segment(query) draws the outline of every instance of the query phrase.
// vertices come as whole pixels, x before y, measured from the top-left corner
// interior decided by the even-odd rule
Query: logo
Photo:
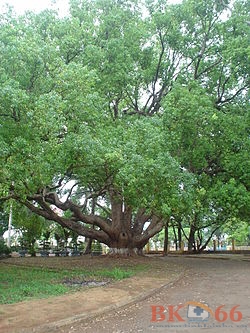
[[[201,304],[197,305],[190,305],[190,304],[188,305],[187,316],[188,320],[194,322],[198,322],[207,321],[210,316],[209,310],[211,309],[206,305]]]
[[[242,313],[238,310],[239,305],[236,305],[229,310],[231,311],[227,311],[224,309],[225,305],[221,305],[217,307],[214,311],[206,304],[194,301],[190,301],[182,305],[178,305],[176,306],[172,305],[168,305],[166,308],[162,305],[151,305],[151,322],[161,322],[165,321],[170,322],[185,322],[184,316],[180,313],[182,309],[187,308],[187,315],[188,322],[203,322],[207,321],[211,316],[216,322],[223,323],[227,320],[236,323],[241,321],[243,317]]]

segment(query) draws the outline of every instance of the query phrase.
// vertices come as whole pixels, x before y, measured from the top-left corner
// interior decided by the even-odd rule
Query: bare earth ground
[[[91,268],[94,264],[104,268],[118,266],[118,262],[125,267],[137,264],[146,264],[150,266],[150,270],[146,273],[141,271],[137,276],[101,287],[84,289],[77,293],[41,300],[28,301],[12,305],[5,305],[0,307],[0,314],[2,319],[0,323],[0,332],[5,333],[38,333],[42,332],[65,333],[121,333],[138,332],[197,333],[201,332],[208,333],[250,333],[250,264],[249,257],[231,256],[229,260],[219,260],[225,258],[219,256],[212,259],[202,257],[194,258],[190,257],[144,258],[131,259],[95,258],[60,258],[56,260],[52,258],[22,259],[17,257],[17,262],[9,258],[8,263],[45,265],[49,267],[71,267],[77,265]],[[205,303],[214,311],[221,305],[225,305],[222,309],[227,313],[228,317],[227,321],[219,322],[212,317],[203,322],[190,322],[187,315],[188,306],[181,308],[178,312],[184,322],[179,322],[177,316],[174,316],[174,322],[169,322],[169,311],[168,306],[172,306],[176,309],[179,304],[183,305],[191,301]],[[152,322],[152,306],[161,306],[165,309],[160,316],[165,316],[164,320]],[[229,318],[230,310],[237,305],[243,317],[239,322],[234,322]]]
[[[0,305],[0,333],[41,332],[47,332],[54,329],[55,326],[63,326],[69,322],[73,323],[105,311],[122,306],[137,299],[149,295],[155,290],[179,277],[182,273],[182,268],[175,263],[165,264],[158,258],[141,257],[135,258],[113,258],[106,256],[98,257],[84,256],[82,257],[74,257],[58,258],[54,257],[44,258],[40,257],[34,258],[12,258],[0,261],[0,265],[19,265],[17,266],[43,267],[57,269],[68,269],[83,268],[84,270],[103,269],[110,269],[114,267],[122,267],[128,269],[140,265],[145,265],[149,268],[145,271],[139,272],[136,276],[109,284],[101,287],[91,288],[83,287],[80,291],[46,299],[24,301],[14,304]]]

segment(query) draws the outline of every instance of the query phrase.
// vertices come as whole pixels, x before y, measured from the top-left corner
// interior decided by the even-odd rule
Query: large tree
[[[239,33],[238,24],[245,29],[243,21],[238,22],[237,11],[244,12],[245,2],[237,2],[231,14],[227,2],[210,1],[205,5],[204,1],[185,1],[180,5],[167,5],[161,2],[147,1],[146,5],[138,1],[88,1],[72,0],[70,15],[60,19],[55,12],[46,11],[38,15],[28,13],[22,17],[16,17],[11,11],[1,17],[0,50],[2,58],[0,72],[1,90],[0,94],[1,186],[1,196],[14,198],[34,212],[80,234],[107,244],[115,252],[127,253],[142,250],[148,239],[160,231],[179,201],[185,201],[186,189],[191,189],[199,168],[206,168],[194,162],[195,169],[191,169],[171,146],[175,144],[175,139],[171,136],[166,144],[166,118],[172,119],[176,101],[174,95],[181,85],[180,113],[185,102],[189,105],[187,90],[199,86],[218,112],[237,98],[243,100],[247,87],[247,78],[244,63],[247,53],[243,47],[247,37]],[[190,118],[193,114],[197,103],[190,103]],[[210,127],[203,123],[206,139]],[[232,56],[229,49],[237,45],[237,51]],[[177,142],[183,134],[181,127],[177,134]],[[222,14],[227,12],[230,16],[226,21]],[[197,145],[197,155],[201,153]]]

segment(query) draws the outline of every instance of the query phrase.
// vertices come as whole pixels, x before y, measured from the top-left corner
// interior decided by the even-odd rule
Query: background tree
[[[247,118],[247,112],[239,106],[233,108],[232,113],[228,108],[226,113],[217,110],[209,96],[203,93],[203,89],[192,86],[191,90],[181,87],[176,87],[168,96],[165,115],[166,137],[171,154],[178,159],[185,170],[195,176],[195,182],[196,192],[191,203],[192,207],[191,213],[186,207],[183,212],[182,220],[190,220],[189,249],[195,248],[195,233],[212,226],[211,235],[231,217],[239,216],[243,219],[248,217],[249,196],[248,185],[249,181],[245,167],[247,163],[243,156],[247,156],[249,149]],[[235,149],[237,143],[241,146]]]
[[[37,241],[39,241],[44,233],[46,232],[49,227],[48,223],[42,217],[38,216],[30,211],[25,207],[19,205],[15,205],[14,210],[14,215],[13,226],[16,230],[20,231],[20,235],[19,239],[22,248],[28,250],[31,255],[35,257],[38,247]]]

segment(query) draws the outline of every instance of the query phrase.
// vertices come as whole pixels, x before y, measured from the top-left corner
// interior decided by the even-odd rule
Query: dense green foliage
[[[70,17],[59,18],[55,12],[45,11],[37,15],[30,13],[17,18],[11,11],[0,17],[0,51],[1,55],[0,76],[0,152],[1,156],[0,195],[6,199],[11,197],[37,214],[83,235],[100,241],[115,249],[120,248],[142,249],[150,237],[158,233],[170,218],[187,238],[190,250],[202,249],[211,236],[230,219],[238,222],[249,221],[250,194],[249,123],[248,89],[249,83],[249,29],[247,21],[248,3],[244,0],[229,2],[184,0],[180,5],[169,5],[161,1],[120,1],[116,0],[94,1],[71,0]],[[201,230],[206,230],[209,235],[205,241],[201,236]],[[190,234],[184,233],[187,226]]]
[[[44,232],[48,231],[49,225],[42,217],[35,214],[28,210],[25,206],[21,206],[19,203],[14,206],[14,215],[13,228],[19,231],[20,235],[19,240],[21,248],[27,250],[33,257],[35,254],[37,249],[36,246],[36,241],[42,238]]]
[[[6,255],[8,255],[10,252],[10,250],[5,243],[4,239],[3,238],[4,233],[8,230],[8,216],[5,210],[4,209],[4,205],[1,205],[0,203],[0,257]]]
[[[0,205],[0,237],[2,237],[6,230],[7,231],[8,229],[8,215],[4,208],[4,204]]]

